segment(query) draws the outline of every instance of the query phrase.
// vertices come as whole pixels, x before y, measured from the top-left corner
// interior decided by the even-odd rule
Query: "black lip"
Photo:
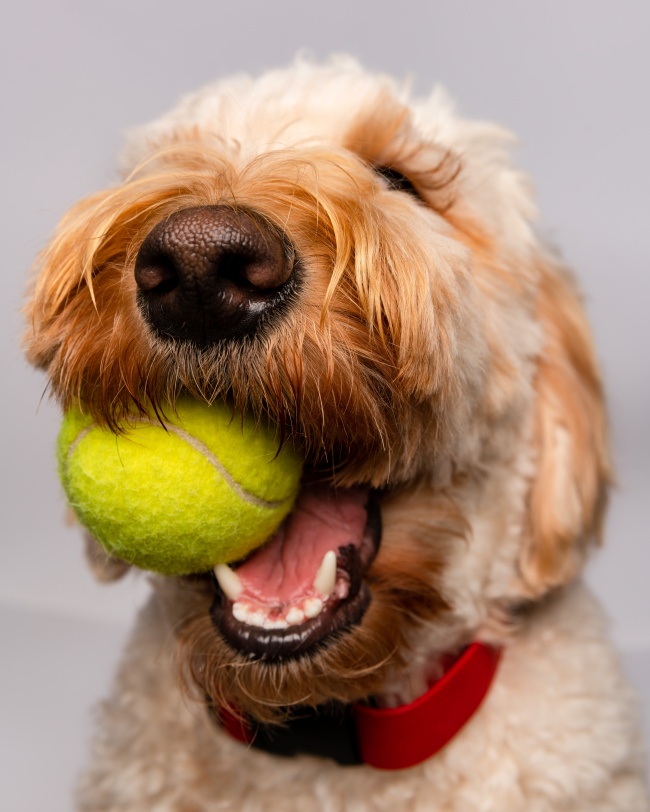
[[[348,594],[345,599],[327,604],[319,616],[306,621],[301,625],[284,629],[269,630],[243,623],[235,619],[231,610],[231,602],[225,597],[214,575],[212,581],[215,597],[210,609],[211,619],[219,632],[236,651],[254,660],[269,661],[287,660],[312,651],[324,645],[330,644],[339,636],[360,623],[371,601],[370,589],[364,579],[365,574],[376,555],[380,544],[382,532],[379,491],[371,490],[366,508],[368,516],[364,536],[372,543],[359,549],[352,544],[340,547],[337,556],[337,569],[343,570],[350,583]]]

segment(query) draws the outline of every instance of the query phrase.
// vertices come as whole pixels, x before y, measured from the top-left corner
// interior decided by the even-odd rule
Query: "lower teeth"
[[[304,623],[306,619],[312,619],[318,616],[323,609],[323,601],[317,597],[312,597],[305,600],[301,606],[291,606],[281,615],[277,610],[270,613],[259,607],[239,601],[235,601],[232,606],[232,614],[237,621],[249,625],[267,629],[285,629],[292,626],[298,626]]]

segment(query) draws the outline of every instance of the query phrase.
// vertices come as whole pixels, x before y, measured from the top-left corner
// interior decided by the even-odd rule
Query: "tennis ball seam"
[[[281,507],[287,502],[288,498],[275,501],[266,500],[247,491],[236,481],[214,453],[208,448],[206,444],[183,429],[173,424],[165,422],[152,421],[145,418],[136,418],[133,423],[155,427],[163,427],[176,435],[209,462],[237,495],[242,500],[254,506],[272,510]],[[93,421],[91,424],[83,428],[70,444],[66,456],[66,462],[69,466],[70,459],[77,447],[94,428],[100,428]]]

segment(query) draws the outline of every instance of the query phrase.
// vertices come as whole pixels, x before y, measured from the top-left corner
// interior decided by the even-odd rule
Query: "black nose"
[[[230,337],[241,336],[252,332],[264,321],[268,320],[289,301],[295,288],[294,255],[286,237],[265,220],[249,212],[222,206],[205,206],[180,210],[155,226],[142,243],[136,260],[135,271],[138,304],[146,320],[159,336],[189,341],[202,346]]]

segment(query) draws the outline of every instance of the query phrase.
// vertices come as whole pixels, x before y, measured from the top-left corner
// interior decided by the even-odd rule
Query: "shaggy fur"
[[[600,529],[611,471],[600,381],[589,332],[572,279],[531,228],[535,213],[527,181],[509,162],[509,135],[495,126],[460,119],[441,91],[420,102],[385,77],[371,76],[347,59],[320,67],[298,62],[290,70],[220,82],[186,98],[171,114],[132,134],[124,156],[122,182],[73,206],[43,254],[30,305],[29,359],[48,374],[52,391],[64,407],[76,402],[116,432],[125,416],[155,409],[186,391],[209,402],[227,395],[238,406],[268,416],[303,447],[309,466],[340,488],[361,483],[383,488],[381,548],[366,577],[373,599],[360,624],[305,655],[283,662],[252,661],[220,638],[208,615],[213,592],[206,578],[156,579],[103,714],[92,763],[80,786],[81,810],[204,812],[211,810],[439,810],[463,812],[641,812],[648,809],[635,705],[607,639],[599,609],[576,579]],[[154,337],[136,306],[135,259],[142,241],[155,225],[179,209],[221,204],[252,211],[287,235],[302,265],[299,299],[268,331],[203,349]],[[211,720],[205,701],[240,708],[263,720],[278,720],[281,707],[377,697],[390,706],[419,696],[445,656],[475,639],[506,646],[494,687],[476,716],[443,751],[419,767],[390,773],[303,756],[288,760],[253,751],[229,739]],[[99,577],[118,578],[126,566],[103,558],[90,542],[93,566]],[[381,167],[401,172],[417,193],[388,181]]]

